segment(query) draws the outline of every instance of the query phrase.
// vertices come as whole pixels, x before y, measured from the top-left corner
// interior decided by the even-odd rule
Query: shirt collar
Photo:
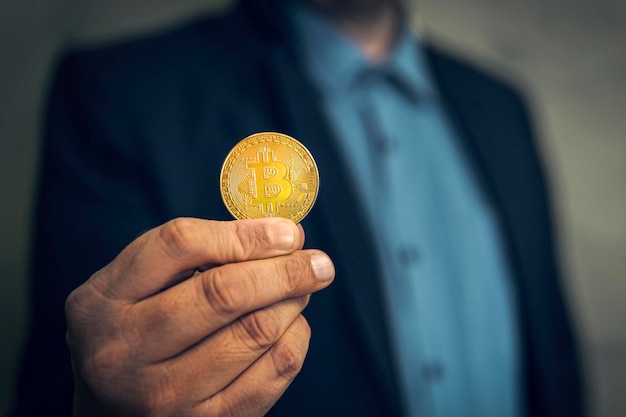
[[[365,72],[384,72],[403,93],[416,98],[430,94],[434,91],[421,45],[415,33],[405,23],[401,29],[397,41],[388,57],[382,62],[372,62],[367,59],[357,45],[338,30],[330,20],[315,10],[298,2],[288,2],[287,14],[291,19],[296,45],[307,72],[324,94],[344,94]]]

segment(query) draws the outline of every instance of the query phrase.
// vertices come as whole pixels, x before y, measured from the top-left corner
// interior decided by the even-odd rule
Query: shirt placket
[[[368,71],[361,80],[358,110],[364,127],[367,140],[371,189],[368,198],[376,232],[385,273],[387,306],[394,320],[391,326],[394,331],[394,347],[397,356],[403,358],[400,373],[404,379],[403,388],[413,387],[404,391],[410,414],[431,417],[436,416],[432,392],[432,386],[424,376],[423,365],[428,357],[427,346],[421,335],[419,319],[416,315],[414,292],[407,288],[416,274],[413,268],[418,256],[414,243],[410,236],[416,231],[406,229],[399,205],[402,204],[404,189],[399,185],[406,182],[397,177],[402,174],[397,165],[401,162],[398,157],[403,150],[390,127],[384,123],[382,114],[385,110],[380,101],[381,92],[376,89],[395,88],[387,83],[383,74],[373,71]]]

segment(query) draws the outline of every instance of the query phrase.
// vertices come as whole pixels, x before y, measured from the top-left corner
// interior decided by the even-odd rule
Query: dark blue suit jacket
[[[304,77],[276,2],[250,0],[224,15],[201,20],[161,35],[67,55],[62,61],[55,77],[47,110],[34,248],[32,325],[21,370],[16,416],[70,415],[73,388],[69,357],[64,341],[65,324],[63,306],[67,294],[102,267],[141,232],[177,216],[230,219],[219,197],[219,171],[224,157],[236,142],[255,131],[281,131],[300,139],[316,157],[322,178],[318,204],[304,222],[308,246],[326,250],[336,263],[337,279],[330,288],[314,296],[305,313],[313,329],[312,342],[303,371],[269,414],[273,416],[401,416],[404,410],[387,335],[387,319],[380,295],[379,264],[364,217],[326,121],[322,115],[318,96]],[[530,416],[576,417],[584,414],[578,359],[555,265],[554,238],[544,178],[525,107],[515,90],[481,72],[434,49],[428,49],[428,60],[462,143],[503,224],[507,253],[514,272],[524,351],[525,386]]]

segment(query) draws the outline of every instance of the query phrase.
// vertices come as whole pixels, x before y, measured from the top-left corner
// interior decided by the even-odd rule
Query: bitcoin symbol
[[[315,162],[309,151],[297,140],[287,135],[274,132],[261,132],[250,135],[242,140],[230,151],[225,160],[220,175],[220,189],[223,200],[229,212],[237,219],[269,217],[283,217],[299,223],[310,211],[316,199],[319,187],[319,176]]]
[[[260,204],[262,213],[275,213],[278,211],[276,205],[285,201],[291,196],[293,190],[292,185],[286,178],[288,177],[288,167],[283,163],[274,159],[273,152],[264,147],[262,151],[257,153],[257,162],[246,164],[246,168],[255,170],[255,181],[256,195],[252,200],[252,204]]]

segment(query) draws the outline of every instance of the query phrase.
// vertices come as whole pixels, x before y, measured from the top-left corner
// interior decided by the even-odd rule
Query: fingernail
[[[311,258],[311,263],[313,271],[316,277],[320,282],[324,282],[328,281],[333,278],[334,274],[334,266],[332,262],[328,256],[322,253],[315,253]]]
[[[294,247],[295,237],[295,233],[294,228],[289,222],[283,221],[271,224],[268,230],[270,240],[274,248],[279,249],[290,249]]]

